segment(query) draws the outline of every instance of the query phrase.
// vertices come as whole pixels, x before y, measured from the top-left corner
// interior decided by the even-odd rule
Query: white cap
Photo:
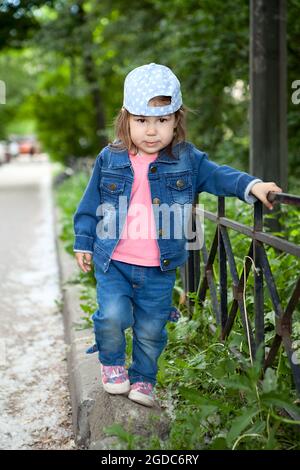
[[[123,107],[132,114],[147,116],[158,116],[171,114],[178,110],[182,104],[182,99],[179,81],[173,72],[166,66],[152,63],[135,68],[126,76],[124,84],[124,96]],[[164,106],[148,106],[149,101],[158,96],[169,96],[171,99],[171,104]]]

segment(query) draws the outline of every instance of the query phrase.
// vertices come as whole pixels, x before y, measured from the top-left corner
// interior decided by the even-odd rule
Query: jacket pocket
[[[113,175],[110,176],[103,176],[100,181],[101,202],[104,202],[116,204],[118,201],[118,197],[124,193],[125,179],[120,179]]]
[[[184,204],[188,203],[192,203],[192,185],[191,172],[187,173],[179,173],[175,175],[170,176],[166,176],[166,182],[167,188],[170,198],[173,203]]]

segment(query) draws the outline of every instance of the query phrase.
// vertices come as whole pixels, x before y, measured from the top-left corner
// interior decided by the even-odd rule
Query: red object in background
[[[22,154],[34,154],[36,149],[35,150],[35,146],[32,142],[28,141],[24,141],[19,144],[19,153]]]

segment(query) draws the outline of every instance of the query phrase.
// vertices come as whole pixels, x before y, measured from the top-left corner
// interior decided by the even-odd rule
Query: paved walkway
[[[67,385],[66,348],[64,341],[63,322],[60,310],[61,297],[58,268],[55,246],[51,192],[51,166],[46,157],[33,160],[25,156],[5,165],[0,166],[0,415],[0,449],[70,449],[75,447],[72,433],[70,399]]]

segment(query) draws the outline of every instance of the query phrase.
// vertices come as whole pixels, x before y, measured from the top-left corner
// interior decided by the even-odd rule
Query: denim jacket
[[[171,156],[166,148],[162,149],[155,160],[149,164],[148,175],[153,209],[159,211],[155,217],[157,241],[160,253],[160,267],[162,271],[174,270],[178,266],[185,263],[189,255],[189,251],[187,247],[188,237],[184,230],[180,237],[174,230],[174,220],[183,219],[183,207],[190,207],[197,199],[197,194],[204,191],[220,196],[235,196],[244,201],[252,204],[257,199],[249,193],[253,184],[261,180],[250,175],[225,165],[219,165],[209,160],[207,154],[197,149],[193,144],[185,142],[174,145]],[[73,218],[75,236],[74,251],[88,252],[92,253],[94,262],[101,266],[104,272],[108,270],[112,254],[121,236],[129,204],[134,175],[128,152],[107,146],[98,155],[88,184],[79,203]],[[169,208],[176,207],[174,218],[171,215],[167,237],[164,228],[164,215],[159,210],[164,207]],[[110,222],[114,228],[108,237],[102,236]]]

